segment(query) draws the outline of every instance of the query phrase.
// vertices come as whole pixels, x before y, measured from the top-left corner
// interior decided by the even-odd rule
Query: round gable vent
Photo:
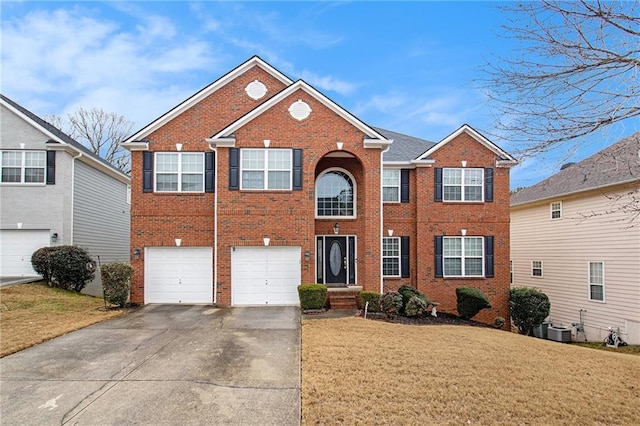
[[[288,110],[291,116],[299,121],[307,118],[310,114],[312,110],[310,106],[302,100],[298,100],[291,105]]]
[[[267,87],[261,82],[256,80],[246,85],[245,91],[249,97],[255,100],[262,98],[267,92]]]

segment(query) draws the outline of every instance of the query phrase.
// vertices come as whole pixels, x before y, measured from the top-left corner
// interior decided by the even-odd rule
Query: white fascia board
[[[516,159],[483,136],[469,125],[465,124],[421,155],[418,160],[426,159],[439,149],[464,132],[468,134],[484,146],[507,161],[517,161]]]
[[[365,138],[363,142],[364,149],[365,148],[384,149],[386,150],[393,142],[393,140],[385,139],[377,139]]]
[[[368,143],[377,143],[380,147],[389,145],[392,141],[390,141],[331,100],[302,80],[299,80],[268,100],[240,118],[208,139],[207,142],[220,139],[233,133],[240,128],[286,98],[299,89],[304,91],[368,136],[370,137],[365,140],[365,149]]]
[[[496,163],[496,167],[501,168],[510,168],[515,166],[519,164],[519,161],[515,160],[497,160]]]
[[[149,142],[147,141],[137,141],[135,142],[121,143],[120,145],[121,147],[130,151],[148,151],[149,149]]]
[[[245,62],[202,89],[173,108],[125,140],[124,144],[137,141],[150,134],[207,97],[252,67],[256,65],[286,85],[291,85],[293,81],[267,63],[256,55]]]
[[[415,166],[409,161],[384,161],[383,159],[383,167],[386,169],[395,169],[410,168],[414,168]]]

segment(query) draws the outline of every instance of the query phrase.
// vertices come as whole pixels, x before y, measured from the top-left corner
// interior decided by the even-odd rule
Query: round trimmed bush
[[[131,278],[133,274],[133,269],[129,264],[123,263],[111,263],[101,266],[101,272],[102,284],[105,301],[111,304],[124,308],[129,298],[131,282]]]
[[[314,310],[323,309],[325,305],[327,296],[327,287],[322,284],[302,284],[298,286],[298,291],[300,302],[301,310]]]
[[[387,318],[392,319],[398,315],[402,308],[402,295],[395,291],[390,291],[381,296],[380,301],[380,308],[382,312],[386,314]]]
[[[550,312],[550,302],[547,295],[535,289],[526,287],[518,287],[510,289],[510,297],[509,304],[514,325],[518,328],[520,334],[534,336],[533,330],[543,322]]]
[[[428,304],[421,298],[417,296],[414,296],[409,299],[404,309],[404,312],[407,317],[418,317],[424,315],[427,311]]]
[[[457,305],[458,314],[461,318],[468,320],[474,317],[480,310],[491,307],[490,301],[482,291],[473,287],[456,287]]]
[[[359,295],[361,308],[364,310],[367,302],[369,302],[368,308],[368,312],[379,312],[380,294],[376,292],[366,291],[361,291]]]

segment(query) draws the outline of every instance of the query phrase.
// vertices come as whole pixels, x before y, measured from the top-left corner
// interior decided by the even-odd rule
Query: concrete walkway
[[[110,320],[66,335],[0,359],[0,411],[2,424],[40,425],[45,424],[101,425],[144,424],[189,424],[298,425],[300,421],[300,315],[298,307],[241,308],[219,309],[208,306],[148,305],[117,319]]]

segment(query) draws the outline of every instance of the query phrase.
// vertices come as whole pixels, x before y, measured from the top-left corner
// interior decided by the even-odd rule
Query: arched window
[[[355,195],[356,195],[353,178],[343,170],[337,169],[329,169],[319,176],[316,181],[316,217],[355,217]]]

